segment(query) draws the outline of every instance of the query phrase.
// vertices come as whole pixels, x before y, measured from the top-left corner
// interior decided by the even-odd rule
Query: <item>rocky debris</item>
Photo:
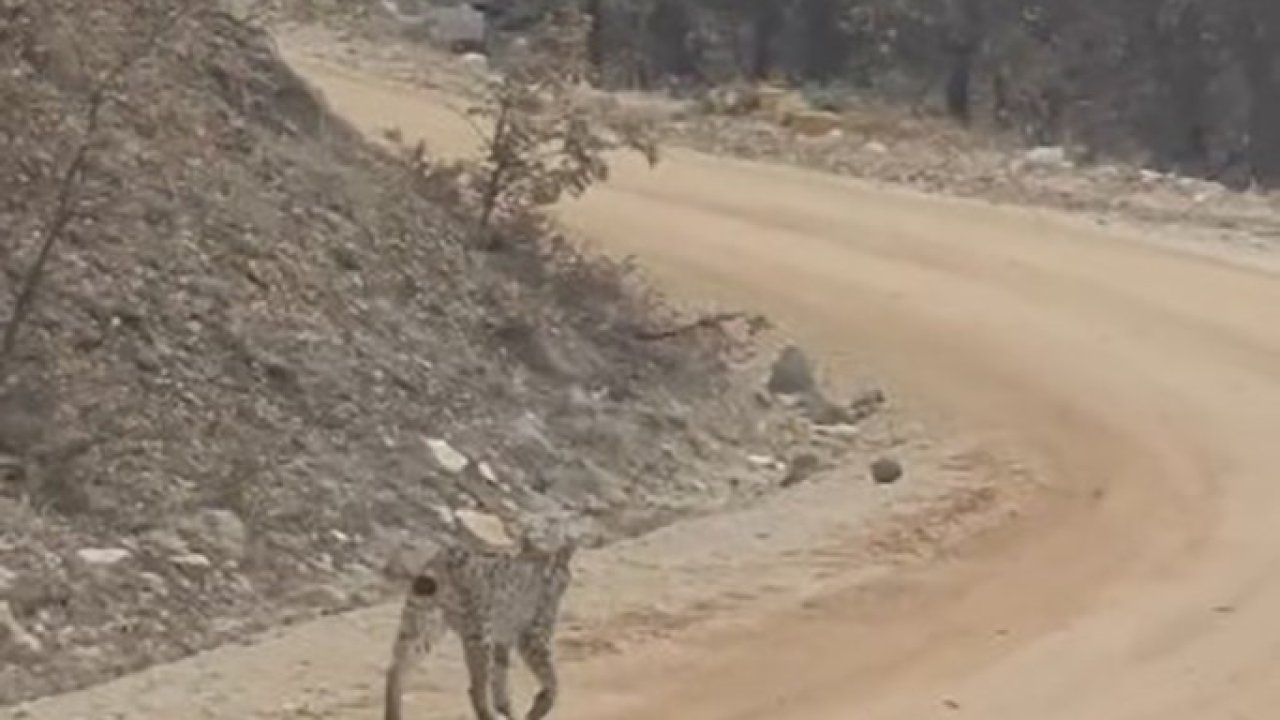
[[[0,658],[12,652],[21,657],[28,657],[36,655],[42,651],[43,645],[38,638],[25,629],[15,616],[8,602],[0,599]]]
[[[488,57],[482,53],[470,52],[461,55],[459,59],[462,66],[477,75],[483,76],[487,76],[489,69],[489,64]]]
[[[246,557],[248,545],[248,532],[244,523],[237,514],[229,510],[212,508],[201,510],[191,517],[183,519],[179,524],[181,531],[188,536],[195,548],[235,561],[240,561]]]
[[[144,543],[160,552],[171,555],[181,555],[189,552],[189,547],[187,543],[176,530],[165,528],[156,528],[143,534],[142,539]]]
[[[568,507],[580,509],[589,512],[600,512],[626,503],[625,483],[622,478],[592,460],[585,458],[579,458],[546,471],[543,481],[548,492],[562,499]]]
[[[701,99],[700,104],[704,112],[719,115],[738,116],[750,114],[762,108],[762,98],[758,89],[747,85],[738,84],[715,86],[708,90]]]
[[[884,485],[898,482],[904,476],[904,471],[903,467],[899,461],[892,458],[885,457],[877,459],[871,463],[870,469],[871,477],[875,483]]]
[[[812,366],[808,357],[799,347],[792,345],[783,349],[773,364],[767,383],[767,390],[778,395],[799,395],[811,393],[816,389],[816,382]]]
[[[819,426],[847,425],[856,423],[860,418],[849,408],[836,404],[823,395],[821,391],[815,388],[803,396],[802,406],[811,422]]]
[[[77,558],[86,565],[93,567],[107,567],[115,565],[129,558],[132,554],[128,550],[121,548],[86,548],[76,551]]]
[[[1068,168],[1072,165],[1065,148],[1058,146],[1043,146],[1030,149],[1022,157],[1023,165],[1028,167],[1041,168]]]
[[[770,455],[751,454],[747,456],[748,463],[754,468],[761,470],[777,470],[785,467],[785,463]]]
[[[470,460],[466,455],[456,449],[445,440],[436,438],[428,438],[426,442],[432,461],[437,469],[451,475],[459,475],[469,466]]]
[[[207,556],[197,553],[185,553],[187,554],[176,555],[170,558],[168,561],[176,567],[186,571],[198,574],[213,568],[213,563]]]
[[[300,589],[291,595],[291,604],[331,611],[347,606],[351,599],[347,591],[331,583],[319,583]]]
[[[18,574],[1,565],[0,568],[0,596],[7,594],[13,587],[18,579]]]
[[[781,482],[781,486],[785,488],[793,486],[803,482],[818,472],[821,467],[821,462],[818,456],[812,452],[801,452],[792,457],[787,466],[787,472]]]
[[[790,110],[784,114],[780,124],[804,137],[818,137],[831,135],[841,128],[843,121],[840,115],[828,111],[804,109],[802,110]]]
[[[814,431],[820,437],[836,438],[846,440],[856,438],[862,434],[862,430],[860,426],[855,424],[841,423],[834,423],[830,424],[815,424]]]
[[[884,406],[888,398],[882,389],[872,387],[864,390],[854,395],[848,403],[848,408],[855,418],[853,422],[870,416]]]

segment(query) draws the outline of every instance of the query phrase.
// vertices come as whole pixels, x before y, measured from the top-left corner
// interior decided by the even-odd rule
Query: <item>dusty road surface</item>
[[[564,219],[606,251],[635,255],[676,295],[764,311],[841,369],[871,369],[939,422],[1003,435],[1043,471],[1050,487],[1017,521],[929,567],[900,572],[868,586],[839,574],[838,538],[830,537],[825,586],[802,593],[808,575],[787,570],[814,561],[756,537],[751,548],[772,561],[736,567],[761,585],[791,588],[747,613],[728,605],[704,608],[713,621],[686,630],[667,625],[661,640],[574,663],[560,717],[570,720],[757,720],[922,720],[958,717],[986,720],[1265,720],[1280,709],[1280,276],[1266,271],[1170,252],[1079,220],[908,194],[817,174],[676,152],[656,171],[625,163],[612,184],[565,208]],[[467,136],[451,113],[424,92],[294,57],[295,63],[353,123],[373,132],[392,125],[451,149]],[[379,657],[387,623],[382,618],[373,638],[329,624],[269,652],[222,663],[221,709],[186,717],[232,717],[224,711],[307,676],[306,662],[281,676],[279,665],[350,632],[351,657]],[[362,676],[349,708],[311,713],[290,705],[280,717],[373,718],[376,675]],[[772,511],[817,529],[813,506],[834,499],[817,488]],[[421,695],[429,688],[459,690],[456,673],[422,685],[412,705],[422,718],[462,717],[430,707]],[[690,588],[709,575],[693,567],[676,582]],[[354,679],[312,673],[309,683],[354,684]],[[71,717],[88,703],[32,717]],[[821,543],[808,535],[778,542]],[[663,563],[660,539],[649,561]]]

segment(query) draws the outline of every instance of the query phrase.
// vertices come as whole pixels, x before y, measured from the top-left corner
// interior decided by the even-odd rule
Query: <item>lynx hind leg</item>
[[[541,720],[547,716],[555,706],[559,691],[558,680],[551,643],[551,634],[544,632],[532,631],[524,634],[519,640],[519,653],[540,687],[524,720]]]
[[[431,651],[443,633],[445,624],[442,611],[437,602],[439,588],[437,580],[431,576],[421,575],[413,580],[402,610],[399,624],[392,651],[392,656],[386,679],[384,705],[384,720],[403,720],[403,703],[404,681],[407,673],[420,663]]]

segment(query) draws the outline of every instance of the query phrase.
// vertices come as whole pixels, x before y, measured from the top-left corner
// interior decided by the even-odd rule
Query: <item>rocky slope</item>
[[[513,518],[575,518],[603,539],[642,531],[676,516],[765,491],[783,480],[786,458],[808,435],[794,417],[744,388],[728,352],[737,342],[716,329],[648,339],[679,320],[620,266],[585,257],[534,226],[501,254],[475,250],[465,218],[414,191],[402,165],[349,130],[280,62],[266,34],[201,4],[168,19],[166,2],[9,0],[0,11],[0,317],[8,317],[64,195],[71,212],[0,392],[0,704],[72,687],[234,639],[283,619],[370,602],[389,591],[382,572],[407,541],[456,531],[460,512],[475,511]],[[67,173],[84,148],[83,172]]]

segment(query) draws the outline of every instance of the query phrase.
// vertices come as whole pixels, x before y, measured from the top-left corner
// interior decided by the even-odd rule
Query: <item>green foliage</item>
[[[566,196],[576,196],[609,177],[608,154],[624,148],[641,153],[652,166],[658,161],[656,134],[648,124],[590,102],[585,82],[589,74],[588,51],[589,21],[573,8],[561,8],[549,14],[514,50],[505,72],[489,82],[479,101],[465,111],[483,140],[480,158],[432,169],[436,179],[447,178],[461,201],[474,208],[477,230],[485,243],[494,244],[492,229],[501,221],[556,202]],[[424,162],[419,148],[418,162]]]

